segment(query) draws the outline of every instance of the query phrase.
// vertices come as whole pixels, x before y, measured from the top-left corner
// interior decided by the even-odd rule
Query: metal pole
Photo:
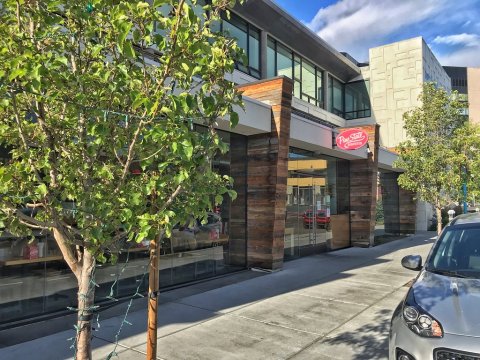
[[[463,183],[463,191],[464,199],[463,208],[463,212],[465,215],[468,211],[467,206],[467,184],[465,183]]]
[[[149,279],[148,302],[148,314],[147,337],[147,360],[155,360],[157,353],[157,314],[158,306],[159,284],[159,245],[161,238],[160,230],[157,238],[150,241],[150,258]]]

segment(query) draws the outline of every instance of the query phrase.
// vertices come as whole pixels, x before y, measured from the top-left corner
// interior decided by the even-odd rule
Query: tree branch
[[[64,258],[70,268],[77,278],[78,279],[81,272],[81,268],[79,268],[79,261],[74,250],[72,246],[69,242],[68,235],[64,231],[61,226],[54,226],[52,230],[53,230],[53,234],[55,239]]]
[[[31,208],[37,208],[44,207],[44,204],[42,203],[34,203],[36,204],[30,203],[25,204],[26,207]]]
[[[42,177],[41,177],[39,172],[36,168],[30,156],[30,148],[27,141],[24,133],[23,132],[23,127],[22,127],[17,105],[16,99],[16,95],[12,91],[10,94],[12,98],[12,106],[14,111],[14,115],[17,125],[19,134],[23,145],[27,154],[27,160],[32,169],[33,169],[35,176],[40,183],[44,183]]]
[[[14,212],[15,216],[24,224],[30,227],[46,229],[47,230],[53,227],[54,225],[52,222],[40,221],[24,214],[19,210],[15,209]]]

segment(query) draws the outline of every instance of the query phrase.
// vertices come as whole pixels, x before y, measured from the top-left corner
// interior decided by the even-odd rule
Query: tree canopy
[[[405,127],[408,139],[398,145],[399,158],[394,165],[404,170],[398,180],[400,186],[417,193],[418,198],[434,205],[438,214],[442,208],[460,200],[462,196],[462,184],[465,180],[465,169],[476,172],[478,168],[479,157],[474,149],[479,149],[478,130],[473,126],[468,124],[461,110],[467,105],[460,101],[456,92],[450,94],[442,88],[437,88],[434,83],[424,83],[423,91],[419,97],[420,105],[416,108],[404,114]],[[441,229],[441,216],[437,215],[439,230]],[[468,177],[472,179],[472,172]]]
[[[204,217],[213,204],[221,202],[224,194],[235,195],[231,188],[231,179],[212,172],[210,162],[216,153],[228,150],[214,129],[218,117],[229,118],[233,126],[239,119],[233,107],[242,103],[233,83],[225,80],[225,74],[234,71],[234,59],[242,55],[234,40],[213,31],[222,11],[235,2],[228,0],[213,0],[209,6],[198,0],[155,0],[151,2],[124,0],[61,1],[57,0],[5,0],[0,7],[0,145],[8,151],[10,159],[0,165],[0,221],[10,232],[20,235],[31,234],[31,229],[45,229],[52,232],[66,261],[79,281],[88,279],[96,261],[104,262],[107,251],[114,261],[126,233],[130,241],[149,239],[164,231],[168,237],[174,224],[192,217]],[[204,126],[205,131],[193,131],[194,124]],[[85,289],[78,291],[85,297]]]

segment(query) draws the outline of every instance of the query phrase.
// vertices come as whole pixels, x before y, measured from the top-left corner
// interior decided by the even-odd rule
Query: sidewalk
[[[407,290],[406,283],[415,277],[417,273],[401,268],[400,259],[407,254],[420,254],[425,258],[433,242],[434,232],[426,232],[372,248],[351,248],[324,254],[307,257],[285,263],[283,270],[275,273],[263,274],[257,273],[243,281],[229,283],[228,277],[222,279],[222,286],[202,292],[188,287],[162,294],[159,310],[158,358],[167,360],[182,359],[370,359],[387,359],[389,321],[392,312]],[[41,360],[70,359],[73,355],[68,339],[74,335],[74,331],[65,331],[28,342],[0,349],[0,360],[33,358]],[[117,358],[124,360],[143,359],[146,349],[146,310],[131,312],[127,319],[132,325],[124,325],[116,348]],[[115,336],[124,317],[115,317],[102,321],[93,341],[94,359],[104,359],[114,348]]]

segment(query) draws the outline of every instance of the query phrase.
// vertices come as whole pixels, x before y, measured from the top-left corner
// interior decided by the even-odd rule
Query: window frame
[[[274,76],[278,76],[278,64],[277,57],[279,45],[288,50],[291,54],[291,74],[290,79],[295,83],[300,83],[300,90],[298,95],[294,93],[294,96],[320,108],[325,109],[325,94],[324,90],[325,82],[324,70],[314,62],[306,58],[269,34],[267,38],[267,49],[269,48],[269,44],[273,42],[274,60]],[[314,67],[315,87],[315,98],[303,92],[303,61],[310,63],[308,64]],[[295,77],[295,60],[298,56],[300,63],[300,77]],[[320,98],[317,98],[319,86],[318,81],[319,77],[321,81],[321,87]],[[267,60],[267,67],[268,65],[268,58]]]
[[[235,60],[235,69],[236,69],[258,79],[261,79],[262,70],[261,55],[262,51],[261,36],[261,29],[247,21],[238,15],[230,11],[230,19],[228,19],[224,12],[221,17],[220,27],[220,31],[225,34],[224,27],[224,22],[228,22],[230,26],[236,27],[239,30],[243,32],[243,29],[239,28],[233,23],[234,21],[242,23],[246,26],[246,44],[247,50],[244,49],[247,59],[247,63],[246,65],[242,63],[238,60]],[[250,39],[251,37],[258,40],[258,69],[250,65]],[[257,37],[251,35],[251,33],[256,33]]]

